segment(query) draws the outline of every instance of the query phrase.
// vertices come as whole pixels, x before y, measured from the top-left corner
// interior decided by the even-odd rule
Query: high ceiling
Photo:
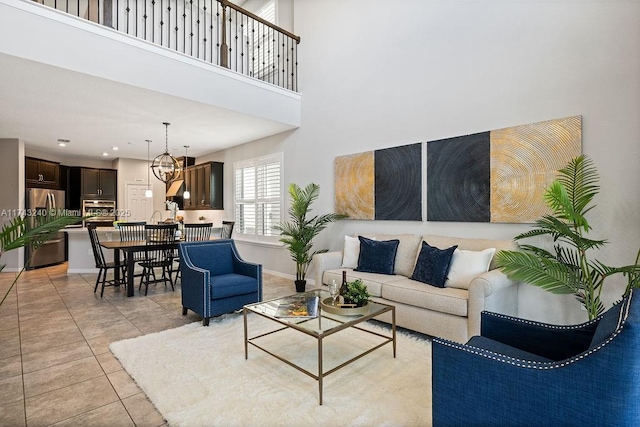
[[[67,157],[78,157],[105,160],[119,157],[139,159],[147,159],[147,140],[152,140],[150,151],[152,158],[163,151],[165,146],[165,122],[172,123],[168,128],[169,151],[176,156],[184,155],[187,144],[189,156],[197,157],[291,129],[288,125],[156,92],[127,85],[0,53],[0,138],[18,138],[24,141],[27,148]],[[58,139],[70,140],[66,147],[58,147]]]

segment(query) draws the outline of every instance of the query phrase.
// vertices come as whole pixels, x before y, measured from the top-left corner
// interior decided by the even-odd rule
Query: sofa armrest
[[[335,251],[331,252],[327,252],[314,255],[313,260],[314,269],[315,275],[315,286],[322,286],[323,284],[322,279],[324,271],[332,269],[340,268],[342,264],[343,255],[343,251]]]
[[[476,276],[470,283],[469,288],[468,323],[468,332],[469,336],[480,335],[480,324],[481,312],[485,310],[489,310],[505,314],[517,314],[518,287],[516,282],[510,279],[500,269],[494,269]]]
[[[211,294],[210,283],[210,272],[207,270],[194,265],[182,246],[180,248],[180,260],[182,305],[205,317],[206,317],[210,309]]]

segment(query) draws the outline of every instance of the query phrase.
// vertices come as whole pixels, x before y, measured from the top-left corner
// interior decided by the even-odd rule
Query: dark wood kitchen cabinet
[[[184,200],[184,210],[223,210],[223,162],[208,162],[203,164],[188,167],[185,172],[185,188],[188,189],[191,195],[190,199]]]
[[[59,189],[59,164],[54,162],[29,157],[25,157],[25,173],[26,187],[29,188],[38,187],[40,188]]]
[[[81,173],[81,191],[83,199],[90,199],[94,198],[99,199],[116,199],[117,183],[117,171],[109,169],[94,169],[82,168]]]

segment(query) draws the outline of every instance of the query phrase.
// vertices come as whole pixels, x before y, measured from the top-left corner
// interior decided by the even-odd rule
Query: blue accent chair
[[[179,244],[182,296],[183,316],[190,310],[203,317],[203,326],[209,326],[209,318],[241,309],[244,305],[262,301],[262,265],[243,261],[238,254],[234,241],[229,238],[209,241],[191,242],[184,242]]]
[[[434,426],[608,426],[640,426],[640,293],[636,300],[633,293],[591,322],[572,326],[557,326],[485,312],[481,316],[481,336],[475,336],[465,345],[437,338],[432,341],[432,401]]]

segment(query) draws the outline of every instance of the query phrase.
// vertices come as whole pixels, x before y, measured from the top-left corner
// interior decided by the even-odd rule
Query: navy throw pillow
[[[452,257],[457,245],[451,247],[443,250],[431,246],[423,241],[420,253],[417,260],[411,279],[415,280],[438,287],[443,288],[446,280]]]
[[[399,239],[384,241],[380,241],[372,240],[358,235],[360,242],[360,252],[358,260],[358,264],[355,271],[377,273],[392,275],[394,274],[394,267],[397,250],[399,243]]]

